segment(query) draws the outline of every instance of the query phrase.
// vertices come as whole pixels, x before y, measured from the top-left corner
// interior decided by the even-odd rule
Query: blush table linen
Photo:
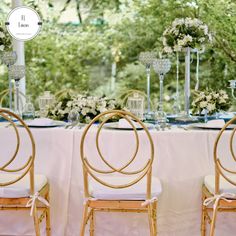
[[[201,206],[201,187],[205,175],[214,174],[213,147],[218,131],[208,130],[186,130],[176,128],[168,131],[162,131],[150,130],[155,149],[155,159],[153,165],[153,175],[161,180],[162,186],[162,192],[158,204],[158,236],[200,236]],[[35,173],[47,175],[50,185],[52,236],[79,236],[80,224],[82,216],[83,198],[83,182],[82,163],[80,157],[80,143],[83,129],[75,129],[69,130],[62,128],[33,128],[32,132],[36,142],[36,150]],[[147,214],[131,213],[96,213],[95,236],[149,235]],[[115,166],[123,157],[132,155],[134,151],[134,136],[132,131],[112,130],[102,130],[99,143],[103,154]],[[0,211],[0,235],[33,235],[33,219],[29,217],[29,212],[12,214],[5,211]],[[216,235],[233,235],[236,229],[234,225],[234,215],[230,213],[219,214],[217,221]],[[86,150],[93,163],[104,169],[104,166],[99,160],[94,144],[94,137],[97,127],[92,127],[91,136],[86,141]],[[9,153],[8,147],[12,144],[12,138],[8,128],[0,127],[1,156]],[[140,142],[139,160],[132,166],[137,168],[142,164],[144,152],[149,152],[148,143],[143,131],[138,131]],[[223,139],[221,153],[227,163],[231,164],[228,151],[223,147],[228,140],[230,132],[228,130]],[[26,144],[23,149],[27,150],[28,146]]]

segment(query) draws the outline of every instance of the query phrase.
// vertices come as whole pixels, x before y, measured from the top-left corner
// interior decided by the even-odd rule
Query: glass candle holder
[[[13,65],[9,67],[9,77],[15,80],[16,96],[16,107],[14,112],[18,115],[21,116],[20,105],[20,100],[19,87],[20,79],[22,79],[25,75],[25,66],[21,65]]]
[[[160,94],[159,107],[157,112],[156,117],[158,123],[166,123],[167,117],[166,119],[166,114],[163,110],[163,91],[164,75],[169,72],[169,71],[171,67],[171,63],[169,59],[155,59],[153,63],[153,67],[155,71],[159,76],[160,90]]]
[[[154,52],[141,52],[139,56],[139,61],[144,65],[146,69],[147,83],[147,114],[149,114],[151,110],[150,93],[150,73],[151,67],[153,63],[154,60],[156,59],[155,54]]]
[[[47,116],[48,110],[54,103],[55,101],[55,96],[49,91],[45,91],[43,95],[39,97],[38,102],[39,102],[40,116],[43,117]]]
[[[15,64],[17,60],[17,55],[15,51],[4,51],[2,54],[2,63],[6,65],[8,68],[9,71],[9,67]],[[12,109],[12,103],[13,99],[12,92],[12,82],[10,76],[8,76],[9,90],[9,107],[11,111]]]

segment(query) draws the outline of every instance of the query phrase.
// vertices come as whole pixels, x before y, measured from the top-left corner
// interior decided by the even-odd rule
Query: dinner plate
[[[26,119],[25,123],[26,123],[28,127],[33,128],[50,128],[64,126],[66,125],[66,123],[62,121],[54,121],[50,124],[45,125],[41,124],[33,124],[29,123],[32,121],[28,120],[28,122]],[[20,122],[16,122],[17,125],[22,126],[22,124]]]
[[[111,129],[124,130],[132,130],[134,129],[130,126],[131,127],[121,127],[119,126],[119,122],[111,122],[113,123],[108,123],[104,124],[104,126],[103,127],[107,129]],[[149,123],[144,123],[145,126],[149,129],[150,129],[154,128],[154,125]],[[139,126],[140,127],[136,127],[136,130],[142,130],[143,128]]]
[[[223,128],[219,126],[210,126],[206,124],[208,123],[194,123],[190,125],[187,127],[192,128],[207,129],[219,130]],[[229,125],[226,129],[234,129],[236,126],[235,124],[231,124],[233,125]]]

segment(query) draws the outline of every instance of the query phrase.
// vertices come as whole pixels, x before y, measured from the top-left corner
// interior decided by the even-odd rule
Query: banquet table
[[[210,174],[214,174],[213,151],[214,142],[218,132],[217,130],[186,130],[178,128],[164,131],[150,130],[155,149],[155,157],[153,165],[153,175],[161,180],[163,193],[159,196],[158,211],[158,231],[160,236],[200,236],[201,207],[201,188],[204,176]],[[83,179],[80,155],[80,141],[84,129],[66,129],[62,127],[55,128],[31,128],[36,144],[36,150],[35,173],[43,174],[47,176],[50,186],[52,236],[78,236],[82,217],[83,197]],[[149,235],[147,214],[138,213],[96,213],[95,236]],[[129,131],[104,129],[101,136],[100,145],[106,157],[112,157],[113,161],[117,162],[125,155],[131,155],[133,151],[134,139],[133,132]],[[33,235],[33,221],[30,217],[29,212],[10,214],[13,212],[0,211],[0,235]],[[216,235],[235,235],[234,216],[229,213],[220,215],[217,220],[221,224],[217,224]],[[0,130],[1,157],[9,155],[11,147],[14,143],[10,129],[2,126]],[[230,165],[229,154],[225,146],[231,132],[226,131],[220,151],[223,155],[224,161]],[[93,127],[90,137],[87,141],[87,150],[90,157],[97,156],[92,140],[97,128]],[[140,142],[140,151],[137,156],[142,157],[143,151],[148,147],[144,131],[138,131]],[[24,154],[29,147],[23,142],[24,147],[20,154]],[[136,164],[141,165],[141,161]]]

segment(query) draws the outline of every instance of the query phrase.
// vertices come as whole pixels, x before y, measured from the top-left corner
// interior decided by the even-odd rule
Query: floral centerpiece
[[[0,52],[2,52],[6,50],[9,50],[11,47],[11,39],[9,35],[1,25],[0,26]]]
[[[207,43],[212,41],[212,35],[209,33],[208,26],[201,21],[201,20],[194,18],[195,19],[189,18],[178,18],[173,21],[171,26],[170,26],[164,31],[163,36],[163,40],[164,52],[168,53],[177,52],[182,50],[182,48],[190,47],[191,48],[201,48],[203,44]]]
[[[223,90],[219,90],[219,92],[215,91],[210,91],[200,92],[196,93],[195,98],[192,103],[192,113],[195,114],[200,114],[205,110],[207,110],[208,114],[211,115],[220,111],[224,111],[228,109],[230,106],[231,105],[228,94]]]
[[[82,123],[89,123],[93,118],[99,114],[108,110],[116,109],[120,109],[120,105],[114,99],[110,99],[106,97],[100,97],[90,96],[79,94],[74,96],[68,93],[67,94],[59,99],[53,107],[54,108],[49,108],[48,115],[50,118],[58,120],[67,120],[69,112],[72,110],[78,112],[79,116],[79,121]]]

